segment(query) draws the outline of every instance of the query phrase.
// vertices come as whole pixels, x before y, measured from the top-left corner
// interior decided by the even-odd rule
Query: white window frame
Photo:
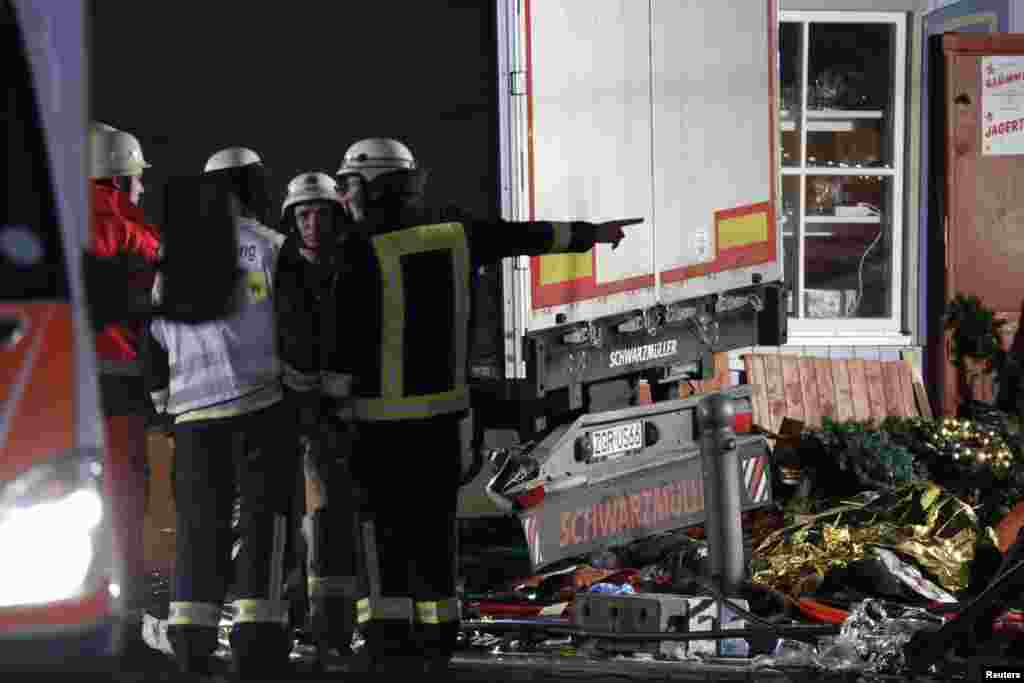
[[[896,12],[818,11],[783,11],[779,13],[780,34],[783,23],[802,23],[802,77],[800,121],[801,143],[801,166],[782,166],[782,144],[778,145],[779,190],[778,195],[781,207],[783,176],[866,175],[892,178],[890,205],[884,209],[890,212],[892,268],[891,273],[891,316],[887,318],[846,318],[812,319],[791,316],[788,321],[789,334],[787,346],[886,346],[890,345],[905,346],[912,343],[912,336],[902,333],[902,317],[905,293],[903,279],[904,257],[904,227],[907,208],[904,204],[907,84],[906,79],[907,57],[907,18],[905,13]],[[803,165],[806,161],[809,40],[811,23],[892,24],[895,29],[894,41],[892,169],[858,169],[855,174],[843,169],[818,168]],[[796,310],[802,314],[804,310],[804,273],[805,237],[798,241],[799,287],[801,299],[796,302]],[[799,203],[801,213],[806,211],[806,183],[802,182]],[[781,124],[777,134],[781,144]],[[800,236],[808,227],[803,224]],[[776,103],[781,108],[781,96]],[[781,123],[781,111],[777,118]]]

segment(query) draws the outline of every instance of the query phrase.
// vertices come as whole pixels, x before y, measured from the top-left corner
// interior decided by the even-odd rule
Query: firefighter
[[[285,429],[289,416],[284,406],[273,310],[273,278],[283,237],[257,220],[267,207],[266,174],[260,156],[247,148],[229,148],[212,155],[203,170],[209,179],[231,189],[240,213],[237,223],[238,265],[242,272],[233,316],[197,325],[156,320],[150,325],[151,395],[157,410],[173,416],[175,441],[174,486],[177,514],[177,555],[167,634],[180,668],[187,672],[207,672],[215,649],[227,581],[231,574],[231,521],[237,481],[242,500],[241,523],[246,551],[235,566],[238,593],[232,604],[233,622],[230,639],[234,670],[243,679],[284,671],[290,650],[286,605],[281,598],[288,512],[292,499],[296,460]],[[159,299],[159,279],[153,295]]]
[[[122,604],[132,610],[141,608],[145,600],[143,525],[146,503],[146,424],[151,411],[147,399],[138,355],[142,322],[106,324],[95,339],[100,371],[100,387],[106,426],[110,476],[105,479],[114,510],[115,538],[122,564],[121,576]],[[142,174],[150,165],[144,158],[140,143],[135,136],[105,124],[93,123],[90,132],[91,238],[89,253],[99,258],[137,260],[153,265],[159,260],[160,234],[156,227],[148,223],[140,207],[143,186]],[[133,287],[144,297],[153,284],[152,269],[135,274],[133,280],[122,285]]]
[[[301,526],[305,543],[304,564],[311,631],[322,652],[328,645],[344,653],[349,649],[353,632],[358,571],[352,539],[355,518],[353,484],[347,470],[347,433],[337,428],[329,411],[322,411],[323,387],[332,377],[324,375],[321,359],[321,341],[332,337],[325,327],[333,319],[322,310],[329,304],[332,281],[336,274],[331,257],[344,232],[340,229],[351,221],[341,202],[336,181],[326,173],[310,172],[298,175],[289,183],[281,214],[281,229],[286,235],[275,280],[275,300],[286,400],[293,412],[302,454],[305,509]]]
[[[346,208],[354,220],[365,225],[367,206],[362,194],[367,191],[372,181],[383,174],[401,170],[410,171],[416,168],[416,161],[408,147],[398,140],[387,138],[368,138],[356,142],[347,149],[336,175]],[[380,193],[388,191],[386,185],[373,184],[375,196],[367,199],[371,201],[381,201]],[[406,201],[421,201],[422,195],[418,193],[405,197]]]
[[[364,187],[356,198],[365,216],[365,228],[347,240],[339,255],[345,290],[359,296],[335,296],[339,316],[359,323],[341,329],[326,360],[328,369],[348,379],[332,386],[338,416],[354,421],[356,438],[351,468],[367,494],[365,543],[367,597],[359,601],[358,622],[365,629],[371,669],[379,672],[439,674],[447,669],[458,633],[459,613],[455,589],[457,495],[462,472],[461,422],[469,408],[467,373],[471,292],[476,268],[507,256],[585,252],[601,242],[616,245],[624,237],[623,228],[643,219],[590,223],[475,221],[421,208],[426,173],[393,141],[376,139],[357,143],[364,151],[348,155],[339,175],[358,174],[355,183]],[[387,163],[399,168],[381,169]]]

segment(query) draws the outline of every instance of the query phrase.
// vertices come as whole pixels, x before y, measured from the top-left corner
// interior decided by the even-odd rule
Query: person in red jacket
[[[116,544],[121,563],[121,585],[123,605],[131,610],[141,607],[144,600],[145,574],[143,540],[143,521],[146,504],[146,423],[150,412],[138,355],[138,343],[142,323],[105,324],[94,340],[100,369],[100,389],[107,429],[108,473],[105,486],[112,501]],[[140,144],[133,135],[102,124],[94,124],[90,132],[91,170],[91,241],[89,252],[95,256],[154,264],[161,258],[160,236],[157,229],[146,221],[139,202],[144,189],[141,179],[144,170],[150,166],[143,158]],[[146,269],[125,285],[138,289],[140,297],[147,297],[152,287],[152,269]]]

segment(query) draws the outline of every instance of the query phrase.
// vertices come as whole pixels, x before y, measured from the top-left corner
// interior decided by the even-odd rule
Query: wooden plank
[[[847,363],[849,374],[854,419],[860,422],[870,420],[872,416],[868,391],[865,361],[861,359],[849,359]]]
[[[934,417],[927,391],[924,386],[923,371],[923,362],[921,350],[917,348],[909,348],[901,351],[901,356],[909,365],[911,369],[911,393],[914,400],[915,414],[927,419],[933,419]]]
[[[748,382],[752,387],[752,397],[753,419],[756,425],[772,431],[771,416],[768,406],[764,359],[761,355],[746,354],[743,358],[748,378]]]
[[[731,385],[728,354],[724,352],[718,352],[713,355],[714,377],[712,381],[713,387],[713,391],[718,391],[727,388]]]
[[[884,416],[904,417],[908,416],[903,404],[899,375],[899,365],[902,361],[882,361],[881,368],[883,372],[883,384],[885,392],[887,409]]]
[[[906,349],[902,349],[900,353],[901,359],[907,362],[911,369],[912,377],[915,381],[923,382],[922,359],[920,350],[916,348],[910,348]]]
[[[855,415],[848,361],[840,359],[830,360],[834,390],[836,417],[838,421],[847,421],[855,419]]]
[[[876,424],[887,415],[888,411],[884,376],[881,361],[866,361],[865,366],[865,372],[867,385],[869,404],[872,422]]]
[[[815,368],[817,380],[818,394],[820,412],[823,418],[828,417],[834,420],[837,419],[835,390],[832,373],[832,361],[825,359],[815,359]]]
[[[783,416],[806,423],[806,414],[803,402],[803,392],[800,369],[800,358],[795,356],[784,355],[780,356],[782,366],[782,382],[785,399],[785,412]]]
[[[806,425],[816,428],[821,426],[821,411],[818,392],[816,365],[816,359],[811,357],[802,357],[799,364],[800,378]]]
[[[905,361],[899,361],[897,365],[901,403],[903,410],[903,414],[909,417],[916,417],[920,415],[916,405],[913,386],[914,381],[913,376],[913,371],[909,363]]]
[[[920,412],[921,416],[930,420],[935,418],[932,410],[927,392],[923,384],[915,381],[914,384],[914,390],[917,407]]]
[[[767,401],[770,418],[770,425],[766,425],[772,432],[778,432],[786,412],[785,391],[783,381],[781,358],[780,354],[764,354],[762,358],[765,368],[765,384]]]

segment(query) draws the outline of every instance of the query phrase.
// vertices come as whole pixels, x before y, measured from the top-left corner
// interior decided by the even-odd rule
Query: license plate
[[[605,429],[595,431],[591,433],[592,458],[602,458],[636,449],[643,448],[643,421],[637,421]]]

